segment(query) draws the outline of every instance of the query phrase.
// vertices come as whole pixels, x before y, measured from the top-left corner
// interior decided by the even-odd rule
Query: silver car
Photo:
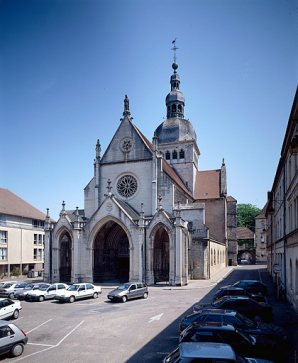
[[[0,354],[5,354],[10,352],[12,356],[16,357],[21,355],[24,350],[24,346],[27,344],[28,338],[25,333],[14,324],[4,320],[0,320]]]
[[[147,298],[149,293],[147,285],[141,282],[135,282],[131,283],[126,283],[121,285],[115,289],[110,292],[107,296],[111,301],[121,301],[124,303],[128,300],[142,297],[145,299]]]

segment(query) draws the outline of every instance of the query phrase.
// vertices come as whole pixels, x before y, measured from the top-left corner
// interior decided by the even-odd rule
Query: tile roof
[[[250,239],[254,239],[254,232],[249,229],[250,228],[244,227],[237,227],[237,240]]]
[[[0,213],[15,216],[35,219],[45,221],[46,215],[42,212],[7,189],[0,188]]]
[[[220,198],[220,187],[221,169],[216,169],[218,170],[197,171],[197,175],[196,179],[195,190],[194,195],[195,199],[207,199]]]

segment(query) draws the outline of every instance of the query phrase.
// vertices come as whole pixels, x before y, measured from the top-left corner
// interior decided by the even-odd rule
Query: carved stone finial
[[[63,199],[62,206],[62,210],[65,211],[65,206],[66,204],[64,200]]]
[[[162,203],[162,198],[160,194],[158,197],[158,206],[157,210],[162,211],[163,210]]]
[[[141,207],[140,218],[142,218],[143,220],[144,216],[144,205],[145,204],[141,203]]]

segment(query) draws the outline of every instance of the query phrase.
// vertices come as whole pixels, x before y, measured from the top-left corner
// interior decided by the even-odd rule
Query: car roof
[[[237,313],[237,312],[233,310],[221,309],[203,309],[198,312],[198,313],[203,314],[223,314],[236,315]]]
[[[234,286],[230,286],[226,287],[221,287],[220,290],[232,290],[241,291],[245,291],[243,288]]]
[[[184,342],[180,344],[180,348],[181,356],[186,358],[192,358],[196,357],[201,358],[213,358],[230,359],[234,359],[236,362],[236,357],[235,353],[230,345],[222,343],[198,342]]]
[[[196,322],[192,323],[192,325],[193,328],[198,329],[202,331],[207,330],[218,330],[223,331],[221,330],[228,331],[235,331],[235,327],[231,324],[229,324],[218,322]]]
[[[222,297],[221,300],[221,301],[226,300],[232,299],[235,300],[235,299],[240,300],[252,300],[247,296],[236,296],[238,295],[234,296],[226,295]]]

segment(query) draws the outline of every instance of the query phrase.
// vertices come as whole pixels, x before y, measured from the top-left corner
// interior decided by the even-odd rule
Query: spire
[[[101,158],[101,146],[98,138],[96,146],[96,160],[100,160]]]
[[[172,65],[173,71],[173,75],[172,75],[170,80],[171,88],[171,92],[167,95],[166,99],[167,113],[167,118],[184,118],[184,111],[185,101],[183,93],[179,90],[180,86],[180,78],[178,74],[177,73],[178,65],[176,61],[176,50],[180,48],[176,48],[176,37],[175,40],[171,43],[175,45],[172,49],[174,52],[174,62]]]

